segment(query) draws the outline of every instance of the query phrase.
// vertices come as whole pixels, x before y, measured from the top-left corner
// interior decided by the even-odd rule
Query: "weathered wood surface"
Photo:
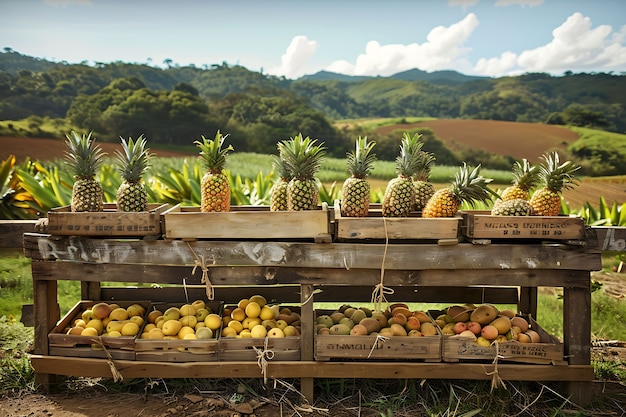
[[[409,292],[415,287],[503,286],[508,287],[564,286],[585,288],[589,287],[589,276],[587,271],[543,269],[539,270],[501,270],[467,270],[463,271],[429,270],[413,271],[385,270],[383,280],[384,286],[405,286]],[[119,264],[34,261],[32,265],[33,276],[39,281],[70,280],[79,280],[85,282],[138,282],[162,284],[201,285],[202,274],[199,268],[192,274],[193,266],[182,267],[154,265],[127,265]],[[374,269],[356,269],[352,270],[308,268],[268,267],[212,267],[207,271],[211,285],[219,286],[244,285],[303,284],[346,286],[355,285],[373,287],[381,282],[381,271]]]
[[[491,380],[495,365],[489,363],[431,363],[409,362],[333,362],[289,361],[273,362],[269,361],[266,371],[267,378],[351,378],[402,379],[458,379]],[[248,362],[195,362],[179,363],[115,360],[114,365],[125,379],[134,378],[218,378],[236,376],[242,378],[259,378],[263,376],[259,367]],[[549,365],[517,364],[506,364],[498,363],[497,368],[498,376],[504,380],[531,381],[592,381],[594,376],[592,366],[584,365],[557,367]],[[100,377],[111,377],[111,369],[106,360],[89,358],[79,358],[32,355],[31,359],[35,372],[73,376]]]
[[[23,248],[23,233],[36,231],[35,226],[38,220],[0,220],[0,248]]]
[[[596,233],[598,244],[598,249],[602,251],[626,251],[626,227],[602,226],[598,226],[591,229]]]
[[[599,253],[588,248],[557,244],[524,244],[473,245],[468,243],[448,246],[433,244],[379,244],[341,243],[321,244],[301,242],[219,241],[162,241],[99,239],[69,236],[65,237],[36,234],[24,234],[25,255],[33,259],[56,260],[65,260],[81,262],[150,265],[157,264],[169,266],[185,265],[192,266],[203,257],[208,266],[274,266],[302,268],[342,269],[348,271],[354,268],[396,270],[441,270],[490,269],[513,270],[519,269],[586,270],[601,270],[601,260]]]

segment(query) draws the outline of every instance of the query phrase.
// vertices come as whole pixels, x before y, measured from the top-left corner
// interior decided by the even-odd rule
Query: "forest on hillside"
[[[372,134],[361,128],[335,128],[333,121],[343,119],[384,117],[404,118],[413,117],[456,118],[536,122],[587,127],[622,133],[626,131],[626,76],[603,73],[567,73],[558,77],[540,73],[498,78],[471,77],[448,71],[429,73],[415,70],[389,77],[350,77],[327,73],[291,80],[248,70],[244,67],[225,63],[202,67],[170,65],[165,69],[144,64],[116,62],[95,64],[54,62],[27,56],[6,47],[0,55],[0,121],[5,121],[0,134],[10,136],[56,136],[70,128],[85,131],[93,131],[101,141],[117,141],[119,137],[137,137],[142,134],[156,145],[189,146],[201,135],[211,136],[218,130],[230,133],[231,143],[240,152],[275,153],[276,141],[302,132],[325,142],[331,156],[344,157],[357,135]],[[394,160],[398,146],[379,146],[381,159]],[[374,138],[381,143],[397,143],[399,138],[395,134]],[[442,146],[434,137],[430,137],[425,149]],[[44,128],[46,124],[58,127],[56,131]],[[500,164],[510,166],[510,160],[503,160]],[[586,154],[596,151],[585,148]]]

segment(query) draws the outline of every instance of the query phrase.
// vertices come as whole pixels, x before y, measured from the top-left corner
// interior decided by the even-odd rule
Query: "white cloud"
[[[414,43],[408,45],[396,44],[390,44],[382,45],[374,40],[367,43],[364,53],[358,56],[354,65],[342,60],[331,63],[325,70],[352,75],[374,75],[388,76],[400,72],[416,68],[426,71],[431,71],[455,68],[461,70],[469,66],[465,58],[471,49],[464,46],[467,40],[479,23],[475,14],[470,13],[463,20],[448,27],[438,26],[431,30],[427,37],[427,41],[422,44]]]
[[[315,40],[310,40],[305,36],[300,35],[293,38],[285,53],[281,57],[281,65],[278,67],[273,67],[266,71],[270,75],[284,76],[291,79],[297,78],[305,74],[306,68],[308,62],[317,49],[318,44]]]
[[[518,55],[508,51],[496,58],[480,59],[473,68],[476,74],[495,76],[510,75],[526,72],[537,72],[560,73],[569,70],[576,72],[585,71],[609,71],[622,69],[626,63],[626,47],[624,43],[626,36],[626,26],[622,27],[620,31],[613,34],[611,26],[603,25],[593,28],[590,19],[577,12],[573,14],[560,26],[553,30],[553,39],[547,44],[531,50],[524,51]]]
[[[479,1],[480,0],[448,0],[448,6],[452,7],[461,6],[464,10],[468,8],[469,7],[476,5]]]

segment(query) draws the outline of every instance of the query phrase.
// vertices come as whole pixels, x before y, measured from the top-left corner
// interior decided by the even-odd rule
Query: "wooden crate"
[[[145,339],[138,337],[135,341],[135,346],[136,360],[163,362],[209,362],[218,360],[218,335],[219,331],[215,331],[213,338],[209,339],[187,340],[165,340]],[[171,307],[179,307],[187,302],[182,301],[178,303],[165,303],[153,302],[153,308],[163,312]],[[204,300],[212,313],[221,314],[222,302]]]
[[[314,334],[314,358],[318,361],[342,360],[405,361],[441,362],[441,335],[416,337],[410,336],[395,336],[382,338],[372,334],[366,336]],[[315,315],[317,317],[323,314],[330,314],[331,310],[316,310]]]
[[[76,318],[80,318],[83,311],[91,307],[99,301],[79,301],[59,322],[55,328],[48,334],[49,354],[53,356],[87,357],[94,358],[107,358],[106,349],[113,359],[135,360],[135,336],[126,336],[116,337],[100,336],[94,337],[75,335],[69,335],[64,332]],[[124,308],[136,303],[142,305],[147,311],[150,307],[150,302],[144,301],[118,301],[115,303]],[[144,316],[144,324],[147,318]]]
[[[48,212],[47,224],[44,231],[53,235],[94,236],[119,236],[123,237],[140,236],[157,236],[161,234],[160,215],[169,208],[169,204],[148,204],[148,211],[142,212],[123,212],[117,211],[115,203],[105,203],[103,212],[71,212],[70,206],[65,206],[52,209]]]
[[[529,321],[530,327],[540,335],[540,343],[520,343],[516,341],[511,341],[489,346],[481,346],[469,339],[443,335],[442,344],[442,361],[447,362],[469,362],[478,361],[493,362],[497,354],[499,362],[510,363],[508,362],[521,363],[555,365],[566,365],[567,363],[564,359],[564,345],[555,337],[549,334],[532,318],[524,317]]]
[[[463,236],[474,239],[531,239],[554,240],[582,240],[585,236],[585,226],[584,221],[581,217],[573,216],[492,216],[489,211],[462,211],[463,225],[461,229]]]
[[[163,213],[164,237],[168,239],[235,239],[239,240],[252,239],[312,239],[317,242],[331,242],[329,211],[326,205],[319,206],[317,210],[293,211],[286,211],[274,212],[269,210],[269,206],[233,206],[229,212],[218,212],[206,213],[200,212],[200,207],[187,207],[176,205]]]
[[[342,217],[339,200],[334,202],[335,239],[340,241],[361,240],[433,240],[443,244],[448,243],[458,243],[462,217],[442,218],[421,218],[421,212],[412,212],[409,217],[395,218],[386,218],[382,216],[381,204],[374,204],[370,205],[368,217]]]

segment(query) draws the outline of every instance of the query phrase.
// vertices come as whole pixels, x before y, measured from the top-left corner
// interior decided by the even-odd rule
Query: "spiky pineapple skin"
[[[449,189],[445,188],[437,191],[431,197],[422,211],[422,217],[427,218],[435,218],[454,217],[458,210],[460,203],[453,193]]]
[[[141,182],[134,182],[124,181],[117,190],[116,199],[116,203],[118,211],[133,212],[138,212],[147,211],[148,205],[148,194],[145,185]]]
[[[508,187],[504,190],[500,196],[500,199],[503,201],[518,199],[529,200],[530,198],[530,192],[524,189],[517,185],[513,185]]]
[[[213,173],[209,171],[203,175],[201,182],[201,212],[226,212],[230,211],[230,187],[228,179],[223,173]]]
[[[418,180],[413,182],[415,190],[415,210],[422,210],[425,206],[428,201],[436,191],[432,183],[425,181]]]
[[[387,186],[383,200],[382,207],[382,215],[385,217],[408,217],[413,209],[415,201],[415,189],[411,178],[399,176],[390,180]]]
[[[369,214],[370,196],[370,184],[366,179],[352,177],[346,179],[343,184],[342,189],[341,215],[345,217],[365,217]]]
[[[302,179],[294,178],[289,181],[287,188],[287,210],[292,211],[312,210],[317,208],[319,196],[319,190],[315,179]]]
[[[560,193],[552,191],[547,188],[543,188],[536,191],[532,196],[530,200],[530,204],[533,214],[539,216],[559,216],[561,209],[561,198]]]
[[[281,178],[273,184],[271,192],[270,201],[270,211],[285,211],[288,209],[287,200],[287,189],[289,181],[288,181],[283,178]]]
[[[75,182],[72,189],[71,212],[94,212],[103,211],[103,190],[100,184],[93,177],[78,177]]]
[[[529,201],[524,199],[510,199],[512,200],[501,201],[497,204],[495,204],[491,212],[492,215],[503,216],[531,216],[532,210]]]

